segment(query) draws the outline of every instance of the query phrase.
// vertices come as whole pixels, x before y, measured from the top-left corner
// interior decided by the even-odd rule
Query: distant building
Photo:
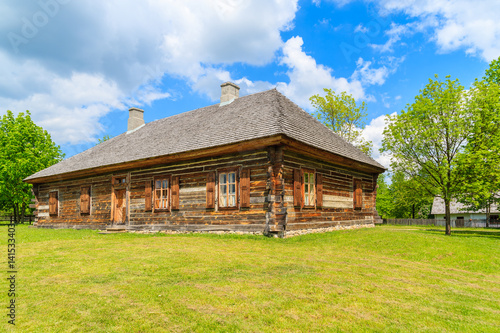
[[[450,206],[451,220],[458,220],[463,219],[467,221],[470,220],[486,220],[486,210],[473,211],[469,210],[464,210],[464,205],[452,199]],[[434,215],[435,219],[445,219],[445,205],[444,201],[441,197],[437,196],[434,199],[431,212]],[[492,205],[490,218],[492,221],[499,220],[500,213],[496,205]]]

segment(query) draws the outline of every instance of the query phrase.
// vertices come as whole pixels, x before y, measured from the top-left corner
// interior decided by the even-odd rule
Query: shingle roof
[[[216,104],[165,118],[151,122],[131,133],[124,133],[26,178],[28,180],[121,163],[224,145],[281,134],[309,145],[379,168],[384,167],[344,140],[276,90],[276,89],[266,91],[238,98],[228,105],[220,106]]]
[[[452,198],[450,205],[450,214],[479,213],[485,213],[485,210],[474,211],[470,210],[462,210],[465,206]],[[445,214],[445,205],[444,201],[441,197],[437,196],[434,199],[431,211],[431,214]],[[497,205],[492,205],[491,209],[491,213],[499,213]]]

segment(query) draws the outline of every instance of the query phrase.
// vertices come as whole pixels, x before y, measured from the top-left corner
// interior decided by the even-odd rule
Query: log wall
[[[39,184],[36,193],[36,201],[37,209],[35,213],[36,217],[35,226],[48,226],[66,228],[66,227],[79,228],[87,228],[102,229],[108,224],[111,218],[111,176],[100,176],[88,178],[44,184]],[[80,199],[81,187],[91,185],[90,202],[90,214],[81,214],[80,209]],[[49,215],[49,191],[58,191],[58,212],[57,216],[53,216]]]
[[[112,223],[112,176],[127,175],[128,203],[126,213],[128,227],[134,229],[148,228],[182,230],[221,230],[264,231],[269,208],[268,195],[270,190],[268,181],[269,175],[269,153],[266,149],[202,159],[144,169],[136,169],[119,173],[68,181],[55,182],[39,185],[37,191],[37,217],[36,226],[42,227],[104,228]],[[243,168],[248,169],[250,178],[250,207],[225,210],[219,208],[216,199],[216,207],[211,209],[206,208],[206,190],[207,174],[225,168],[236,168],[239,174]],[[146,182],[152,182],[155,176],[179,176],[179,209],[159,212],[146,211]],[[80,214],[80,198],[81,186],[91,185],[91,213],[87,215]],[[58,216],[50,216],[49,211],[49,195],[50,191],[59,191]]]
[[[202,158],[153,167],[133,169],[118,173],[38,185],[35,192],[37,200],[37,220],[35,225],[39,227],[84,228],[94,228],[103,229],[112,224],[113,208],[113,177],[126,177],[126,184],[118,185],[127,189],[126,226],[130,229],[137,229],[203,231],[231,231],[272,232],[284,233],[296,230],[372,224],[375,212],[375,196],[376,174],[370,174],[343,167],[288,150],[283,146],[273,146],[269,148],[208,158]],[[215,208],[207,208],[207,175],[216,171],[235,167],[239,174],[243,169],[248,170],[250,178],[250,207],[225,210],[218,207],[217,192],[219,186],[215,186]],[[322,204],[314,207],[294,207],[294,171],[298,169],[314,170],[315,175],[321,174],[323,189]],[[169,176],[171,180],[175,178],[179,184],[178,208],[167,211],[151,211],[146,204],[148,186],[157,176]],[[81,187],[91,185],[90,205],[91,210],[90,214],[80,214],[80,199]],[[354,209],[353,196],[354,180],[362,181],[362,209]],[[49,215],[49,195],[50,191],[58,191],[59,206],[57,216]],[[241,191],[240,185],[236,190]]]
[[[302,229],[327,228],[337,226],[345,226],[369,224],[373,224],[373,218],[375,213],[376,175],[337,166],[337,165],[285,150],[283,154],[284,207],[286,211],[286,231]],[[294,170],[303,168],[312,170],[317,174],[322,174],[323,192],[323,202],[321,207],[317,206],[312,208],[294,206]],[[354,209],[353,187],[355,178],[361,180],[362,186],[362,209]]]

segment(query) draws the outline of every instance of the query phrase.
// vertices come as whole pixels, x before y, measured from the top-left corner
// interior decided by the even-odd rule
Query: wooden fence
[[[0,215],[0,224],[6,224],[11,223],[14,219],[15,218],[11,215]],[[26,215],[25,217],[24,215],[24,220],[20,223],[24,223],[28,222],[30,224],[34,223],[35,217],[34,215]]]
[[[383,224],[404,225],[424,225],[441,226],[445,226],[447,220],[443,219],[383,219]],[[486,227],[486,219],[463,220],[465,219],[451,219],[451,227],[463,227],[482,228]],[[491,221],[489,227],[496,228],[500,228],[500,221]]]

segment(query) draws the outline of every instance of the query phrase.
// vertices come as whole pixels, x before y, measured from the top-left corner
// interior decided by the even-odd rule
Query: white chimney
[[[240,87],[235,84],[231,82],[226,82],[222,84],[221,85],[221,99],[220,106],[226,105],[231,103],[233,101],[239,97],[239,91]]]
[[[144,112],[144,110],[136,108],[135,109],[134,107],[129,109],[129,113],[128,124],[127,132],[130,132],[135,130],[141,127],[145,124],[143,116]]]

